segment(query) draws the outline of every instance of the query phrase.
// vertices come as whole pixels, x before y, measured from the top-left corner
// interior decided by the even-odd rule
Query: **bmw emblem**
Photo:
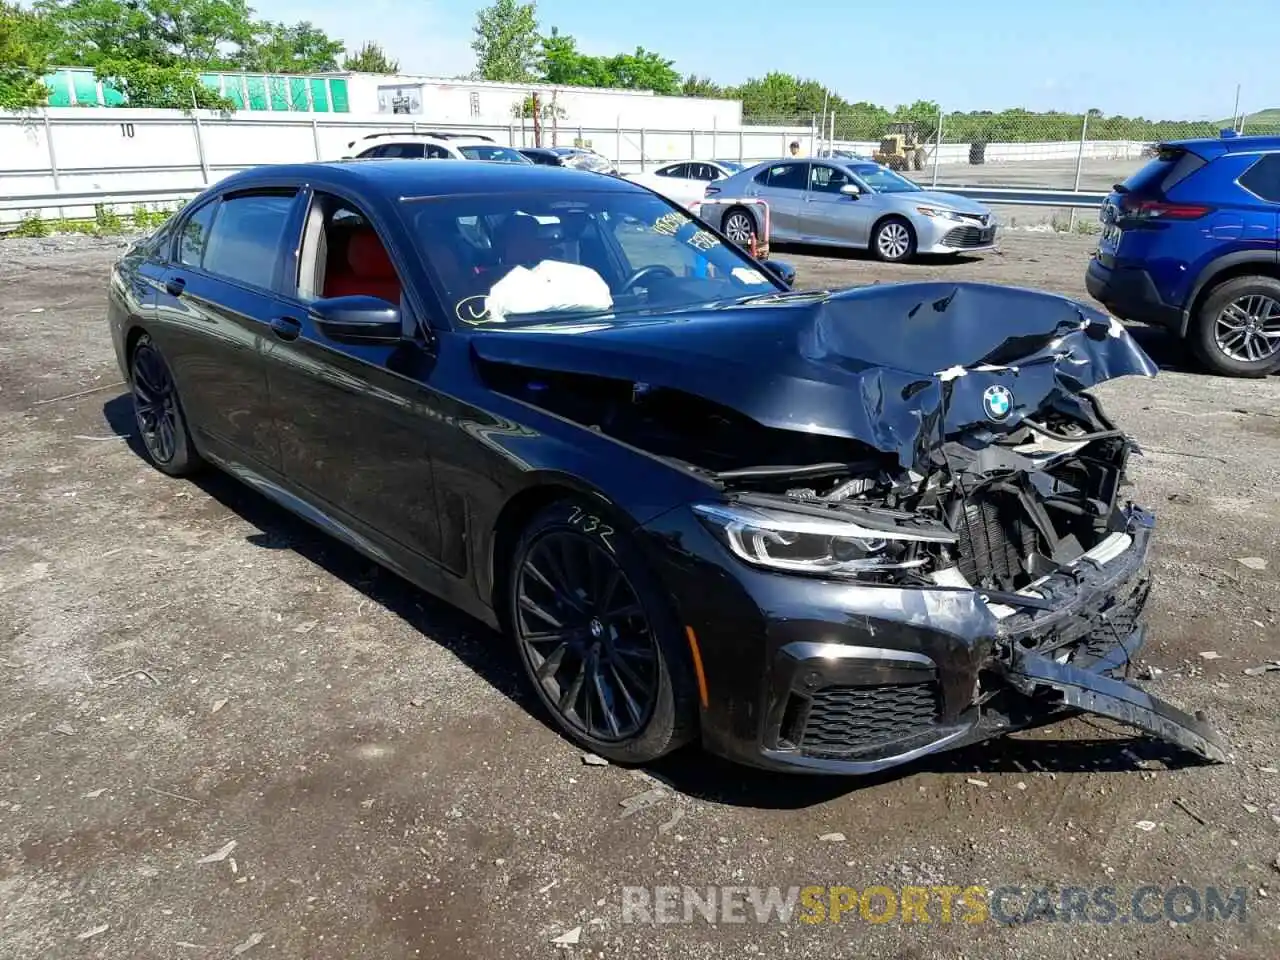
[[[1013,395],[1009,389],[1001,385],[992,385],[985,390],[983,396],[983,404],[986,415],[990,420],[998,422],[1005,420],[1009,415],[1013,407]]]

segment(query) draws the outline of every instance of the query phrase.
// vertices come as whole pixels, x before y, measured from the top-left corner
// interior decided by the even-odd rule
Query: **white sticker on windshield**
[[[734,267],[732,271],[733,277],[743,284],[767,284],[768,281],[765,276],[755,269],[744,267]]]

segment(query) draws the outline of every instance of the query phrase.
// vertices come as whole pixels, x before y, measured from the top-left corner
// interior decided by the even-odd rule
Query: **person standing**
[[[799,141],[792,141],[789,146],[790,156],[797,157],[801,156],[800,149],[800,145]]]

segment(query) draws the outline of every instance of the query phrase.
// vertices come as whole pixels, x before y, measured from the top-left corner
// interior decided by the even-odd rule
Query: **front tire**
[[[1280,280],[1265,276],[1245,276],[1229,280],[1212,290],[1200,307],[1190,337],[1190,344],[1198,358],[1213,372],[1226,376],[1248,378],[1264,377],[1280,368]]]
[[[878,224],[872,238],[871,248],[876,257],[882,261],[898,263],[908,260],[914,253],[916,246],[916,237],[910,223],[900,217],[890,217]]]
[[[156,468],[172,476],[187,476],[197,471],[203,464],[191,440],[173,377],[166,361],[149,335],[142,334],[130,355],[129,371],[135,421],[147,457]]]
[[[646,763],[674,750],[693,737],[698,719],[695,687],[679,622],[635,543],[599,502],[573,498],[555,502],[534,516],[515,547],[507,589],[508,618],[524,669],[537,695],[564,734],[584,748],[617,763]]]

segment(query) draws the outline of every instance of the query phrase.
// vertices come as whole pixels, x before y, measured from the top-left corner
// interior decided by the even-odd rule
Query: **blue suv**
[[[1161,144],[1154,159],[1110,193],[1102,211],[1103,230],[1085,279],[1089,293],[1122,319],[1160,325],[1185,338],[1199,359],[1217,374],[1261,378],[1280,367],[1280,136],[1188,140]]]

